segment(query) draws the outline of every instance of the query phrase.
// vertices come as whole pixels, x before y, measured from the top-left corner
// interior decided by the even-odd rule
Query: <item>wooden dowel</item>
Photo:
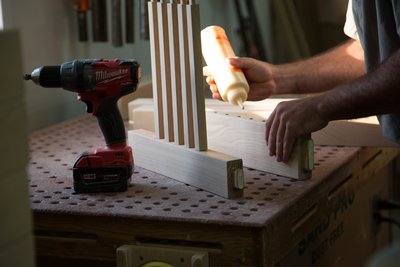
[[[188,42],[187,29],[186,4],[178,4],[178,16],[179,42],[180,61],[181,73],[181,79],[182,101],[183,116],[184,134],[185,146],[189,148],[194,148],[193,116],[192,103],[192,97],[190,87],[191,83],[190,79],[189,66],[189,59]]]
[[[192,94],[193,121],[195,144],[195,149],[199,151],[207,151],[207,134],[206,127],[205,104],[202,71],[202,64],[200,32],[200,21],[199,6],[195,4],[190,4],[186,6],[187,16],[187,25],[188,29],[187,36],[188,36],[190,80],[191,84],[190,87]]]
[[[148,2],[149,29],[150,39],[151,60],[152,82],[154,105],[154,114],[155,134],[156,138],[160,139],[164,139],[163,111],[162,100],[161,82],[160,67],[160,55],[158,23],[157,6],[157,0],[152,0]]]
[[[161,0],[161,2],[157,3],[158,27],[159,34],[160,60],[161,82],[162,97],[163,113],[164,131],[165,139],[170,142],[174,141],[173,115],[172,106],[171,78],[170,60],[169,37],[169,31],[167,11],[167,3],[165,0]]]
[[[176,144],[180,145],[184,145],[184,133],[183,118],[182,99],[181,76],[180,57],[179,40],[180,42],[179,36],[178,21],[177,0],[172,0],[168,5],[168,14],[169,36],[169,40],[171,72],[172,105],[173,115],[174,136],[174,140]]]

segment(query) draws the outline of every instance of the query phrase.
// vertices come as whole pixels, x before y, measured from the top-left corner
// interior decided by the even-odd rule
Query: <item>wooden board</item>
[[[398,147],[399,145],[387,139],[383,136],[382,131],[376,116],[369,117],[352,120],[331,121],[328,126],[323,129],[312,134],[312,137],[317,145],[331,145],[354,146],[383,147]]]
[[[154,138],[154,133],[144,130],[134,130],[128,132],[128,139],[129,145],[133,147],[133,152],[136,165],[202,189],[219,195],[226,198],[234,198],[241,197],[243,193],[243,171],[242,160],[213,150],[203,151],[198,151],[177,145]]]
[[[331,121],[328,126],[312,134],[312,138],[315,145],[348,146],[384,147],[398,147],[399,145],[385,138],[382,133],[379,123],[375,115],[370,117],[348,120]],[[234,115],[242,116],[259,120],[265,120],[274,109],[279,102],[291,100],[293,99],[279,98],[273,98],[255,102],[246,102],[246,110],[241,110],[224,102],[211,99],[206,99],[206,108],[212,111],[225,112]],[[129,109],[132,116],[133,112],[131,111],[139,106],[152,104],[152,99],[143,99],[139,101],[136,100],[129,103]]]

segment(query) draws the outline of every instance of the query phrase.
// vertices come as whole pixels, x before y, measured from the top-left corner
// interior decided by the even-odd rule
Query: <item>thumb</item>
[[[226,59],[231,66],[236,67],[242,69],[248,69],[252,66],[254,65],[254,59],[250,58],[242,57],[230,57]]]

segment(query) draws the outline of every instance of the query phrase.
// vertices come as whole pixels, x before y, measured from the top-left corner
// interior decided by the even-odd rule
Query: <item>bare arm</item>
[[[337,87],[323,94],[297,100],[280,103],[268,119],[266,125],[266,138],[269,145],[269,150],[271,155],[276,155],[278,160],[286,161],[290,156],[294,142],[298,137],[318,130],[326,126],[331,120],[345,119],[361,117],[370,115],[385,114],[400,110],[400,49],[393,54],[373,71],[352,82]]]
[[[229,63],[233,66],[242,69],[250,86],[248,100],[255,101],[266,99],[272,95],[293,94],[304,94],[317,93],[329,90],[338,85],[349,82],[359,77],[364,74],[363,53],[363,49],[358,41],[350,40],[320,55],[302,61],[280,65],[275,65],[257,60],[252,58],[230,58]],[[215,99],[221,99],[216,85],[211,76],[206,78]]]
[[[365,71],[364,69],[363,50],[360,43],[354,40],[350,40],[320,55],[302,61],[280,65],[272,66],[272,72],[276,85],[276,94],[304,94],[317,93],[329,90],[341,84],[349,82],[363,75]]]
[[[396,111],[400,111],[400,49],[393,54],[373,71],[353,82],[339,87],[331,91],[320,97],[321,102],[318,106],[323,116],[328,120],[348,119],[353,118],[390,113]]]

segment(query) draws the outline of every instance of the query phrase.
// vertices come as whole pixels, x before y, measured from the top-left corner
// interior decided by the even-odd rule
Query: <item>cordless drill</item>
[[[30,80],[43,87],[60,88],[77,93],[78,99],[86,103],[86,111],[93,114],[97,119],[107,146],[83,152],[73,165],[74,190],[79,193],[86,192],[97,192],[126,191],[131,178],[134,164],[131,147],[127,146],[124,123],[117,107],[117,102],[119,98],[135,91],[141,76],[139,64],[133,60],[121,60],[117,59],[111,60],[92,59],[88,60],[75,60],[56,66],[43,66],[34,70],[31,74],[25,74],[25,80]]]

